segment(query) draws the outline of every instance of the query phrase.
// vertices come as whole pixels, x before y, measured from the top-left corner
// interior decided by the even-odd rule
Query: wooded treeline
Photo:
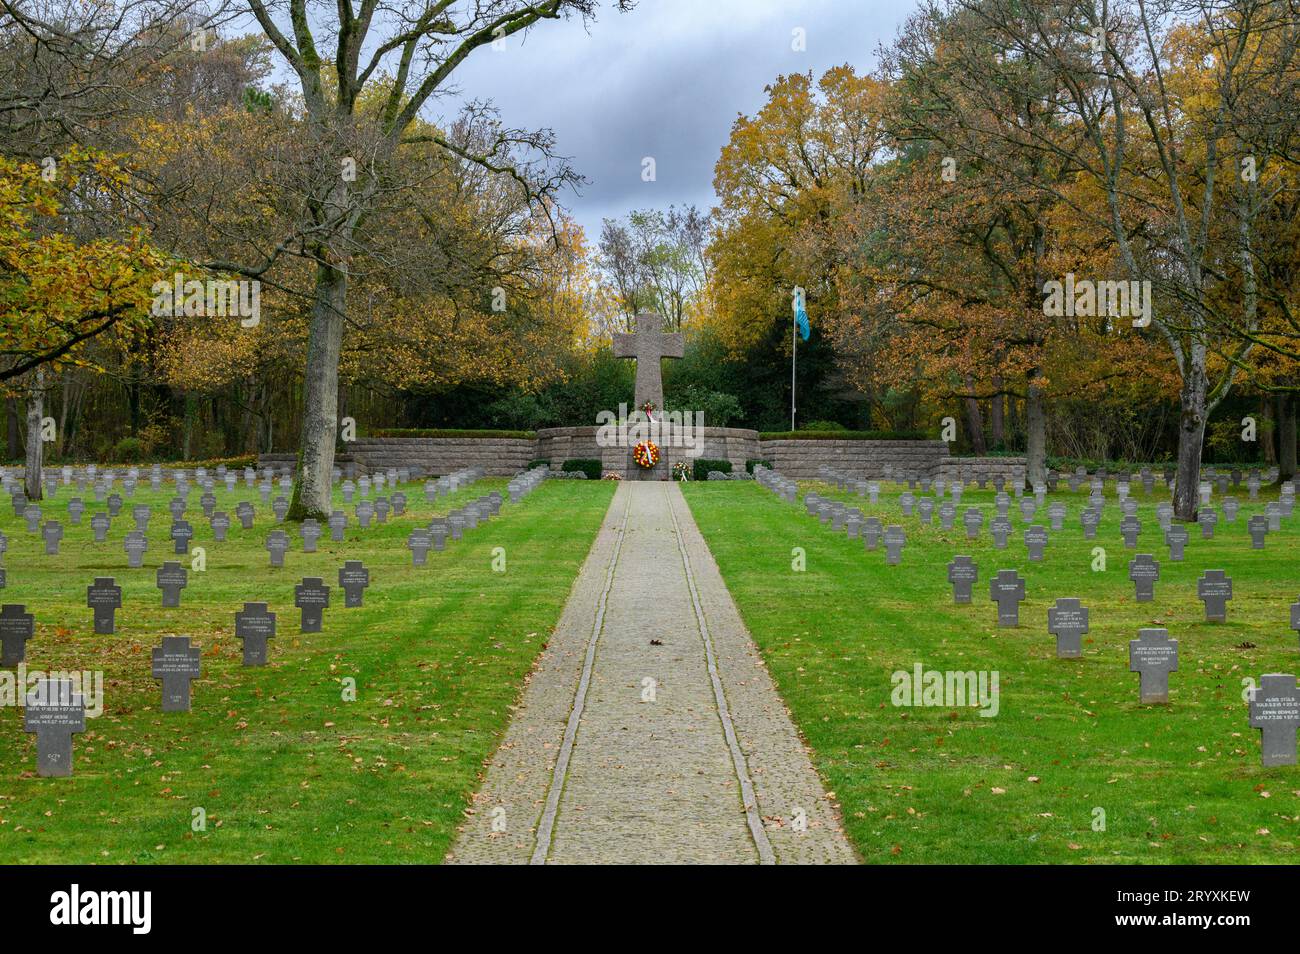
[[[1051,457],[1178,461],[1178,514],[1189,516],[1203,452],[1218,461],[1273,461],[1293,473],[1300,328],[1295,289],[1300,255],[1300,0],[947,0],[925,3],[869,71],[851,66],[775,78],[761,110],[737,120],[715,166],[716,209],[634,210],[589,241],[564,213],[566,192],[581,181],[548,131],[510,125],[482,102],[435,126],[425,108],[468,56],[562,17],[595,17],[595,0],[401,2],[402,19],[375,0],[308,8],[307,0],[239,0],[204,8],[185,0],[0,0],[0,382],[6,386],[8,455],[43,444],[54,458],[208,458],[297,448],[305,476],[295,488],[294,515],[319,512],[342,417],[360,428],[440,426],[525,428],[588,422],[625,392],[631,369],[609,357],[607,337],[648,306],[688,334],[687,360],[666,367],[666,401],[719,423],[775,430],[788,427],[791,294],[804,288],[814,337],[800,346],[799,405],[802,423],[938,434],[945,417],[958,421],[960,450],[1025,452],[1035,482]]]

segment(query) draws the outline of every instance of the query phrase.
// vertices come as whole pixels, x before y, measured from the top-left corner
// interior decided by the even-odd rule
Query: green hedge
[[[770,462],[764,459],[747,459],[745,464],[747,473],[754,474],[757,467],[761,466],[766,468],[771,469],[772,465]]]
[[[528,462],[525,467],[526,470],[531,470],[538,467],[544,467],[549,468],[551,463],[550,459],[534,459]]]
[[[728,460],[696,458],[693,465],[693,476],[696,481],[706,481],[709,471],[718,471],[729,474],[732,472],[732,463]]]
[[[760,441],[783,440],[936,440],[933,436],[920,431],[854,431],[844,430],[832,431],[763,432],[759,434]]]
[[[600,480],[602,476],[602,462],[597,459],[567,459],[561,466],[562,472],[583,472],[588,480]]]
[[[376,438],[453,438],[486,439],[524,439],[531,440],[536,438],[536,433],[532,431],[432,429],[389,428],[382,428],[369,432],[366,436]]]

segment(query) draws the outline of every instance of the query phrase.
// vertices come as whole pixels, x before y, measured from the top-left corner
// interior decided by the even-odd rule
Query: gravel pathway
[[[670,482],[625,482],[619,487],[554,634],[530,678],[519,707],[447,861],[463,863],[853,863],[856,859],[840,828],[836,806],[828,798],[678,488]]]

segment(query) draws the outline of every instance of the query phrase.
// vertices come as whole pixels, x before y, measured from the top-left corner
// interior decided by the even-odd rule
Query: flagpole
[[[791,390],[791,433],[796,430],[795,419],[796,358],[797,354],[798,320],[797,316],[798,296],[797,288],[794,294],[794,305],[792,320],[792,367]]]

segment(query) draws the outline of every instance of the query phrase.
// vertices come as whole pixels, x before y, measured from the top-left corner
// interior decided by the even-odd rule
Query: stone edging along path
[[[554,633],[530,677],[520,704],[447,860],[456,863],[850,863],[857,860],[817,774],[677,486],[668,482],[627,482],[620,484]]]

